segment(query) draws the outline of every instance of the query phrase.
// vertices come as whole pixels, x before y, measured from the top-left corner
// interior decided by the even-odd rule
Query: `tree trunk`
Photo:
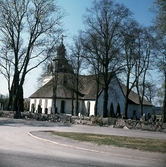
[[[124,114],[124,118],[126,118],[127,120],[128,108],[128,94],[126,94],[125,101]]]
[[[96,96],[95,102],[96,100],[95,104],[95,108],[94,111],[95,109],[94,115],[97,116],[97,112],[98,108],[97,109],[98,103],[98,91],[95,92],[97,93]]]
[[[166,123],[166,71],[165,73],[165,77],[164,90],[165,94],[164,92],[164,101],[163,104],[164,102],[163,107],[163,123]]]
[[[143,101],[141,99],[139,100],[140,101],[140,117],[143,116]],[[141,98],[141,97],[140,97]]]
[[[79,112],[78,103],[78,99],[79,85],[78,74],[78,70],[77,72],[76,77],[76,115],[77,117]]]
[[[15,70],[15,73],[12,84],[9,94],[9,98],[8,109],[14,111],[18,110],[17,109],[16,104],[17,104],[16,100],[16,96],[17,90],[19,87],[19,75],[18,71]]]
[[[103,117],[107,117],[108,115],[108,111],[107,107],[108,101],[108,84],[106,84],[104,90],[104,97],[103,110]]]
[[[23,91],[24,75],[23,75],[21,80],[19,84],[19,72],[18,74],[14,81],[14,86],[15,84],[14,89],[14,98],[15,96],[13,103],[13,111],[14,111],[16,112],[14,118],[18,118],[17,119],[21,117],[21,112],[25,111],[24,110],[24,106]]]
[[[14,111],[16,111],[14,118],[18,118],[16,119],[21,118],[21,112],[25,111],[24,110],[24,106],[23,91],[23,86],[21,85],[19,85],[17,90],[16,94],[15,98],[16,96],[14,103]]]
[[[95,110],[94,115],[97,116],[98,107],[97,109],[98,105],[98,98],[99,94],[98,96],[99,90],[99,74],[96,74],[96,82],[97,86],[96,91],[96,98],[95,96],[96,100],[95,98],[96,104],[95,102],[95,107],[94,112]]]
[[[124,112],[124,118],[128,119],[127,118],[128,112],[128,99],[130,91],[129,88],[130,72],[130,70],[128,70],[127,78],[126,91],[125,101]]]
[[[71,112],[73,117],[74,113],[74,92],[72,92],[72,111]]]

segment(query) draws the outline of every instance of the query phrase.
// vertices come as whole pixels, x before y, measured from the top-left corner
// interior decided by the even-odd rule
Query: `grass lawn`
[[[125,137],[109,135],[102,135],[94,134],[82,133],[64,132],[52,132],[53,135],[57,135],[60,136],[65,137],[83,142],[91,142],[100,145],[104,145],[122,147],[134,149],[138,149],[138,150],[154,152],[166,153],[166,140],[145,139],[143,138]]]

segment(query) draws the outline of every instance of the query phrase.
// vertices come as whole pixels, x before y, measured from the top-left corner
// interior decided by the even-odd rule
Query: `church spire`
[[[60,59],[64,59],[66,55],[66,50],[64,44],[63,45],[63,40],[64,36],[62,34],[61,38],[61,42],[60,45],[57,49],[57,58]]]
[[[65,36],[62,34],[61,37],[61,44],[63,44],[63,40]]]

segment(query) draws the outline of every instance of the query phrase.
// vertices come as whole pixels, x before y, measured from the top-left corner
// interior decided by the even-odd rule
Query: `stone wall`
[[[71,123],[76,124],[83,124],[97,126],[110,126],[114,128],[132,129],[139,130],[155,131],[164,132],[166,133],[166,123],[162,123],[161,121],[153,122],[145,121],[135,120],[127,119],[129,120],[122,119],[110,118],[92,117],[76,117],[72,116],[71,119]]]
[[[161,121],[154,122],[135,120],[128,119],[128,120],[123,119],[109,118],[105,118],[90,116],[92,117],[82,116],[71,116],[64,114],[53,114],[51,115],[47,114],[43,114],[27,112],[22,112],[21,115],[21,119],[34,119],[40,121],[45,121],[60,122],[76,124],[90,125],[93,126],[106,126],[116,128],[130,129],[141,130],[154,131],[165,132],[166,134],[166,123],[162,123]],[[0,111],[0,117],[13,118],[15,113],[10,111]]]
[[[140,130],[154,131],[165,132],[166,134],[166,123],[163,123],[159,121],[155,122],[142,121],[136,120],[127,120],[119,119],[116,121],[116,125],[115,123],[114,127],[119,128],[131,129]]]
[[[8,111],[0,111],[0,117],[13,118],[14,116],[14,112]]]
[[[41,121],[45,121],[60,122],[65,122],[63,123],[67,122],[70,123],[71,121],[71,116],[70,116],[63,114],[51,114],[53,115],[47,114],[43,114],[28,112],[21,112],[20,117],[21,115],[20,119],[34,120]],[[13,118],[14,118],[15,114],[14,112],[10,111],[0,111],[0,117]]]

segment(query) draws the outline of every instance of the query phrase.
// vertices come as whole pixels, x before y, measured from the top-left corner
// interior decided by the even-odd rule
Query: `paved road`
[[[142,137],[149,138],[162,139],[166,140],[166,133],[160,133],[140,131],[134,131],[118,129],[110,128],[97,127],[78,125],[65,124],[61,123],[43,122],[34,121],[18,120],[0,118],[0,167],[55,167],[81,167],[85,166],[92,167],[92,166],[97,167],[108,167],[140,166],[152,166],[150,167],[157,166],[164,167],[166,163],[166,155],[163,154],[134,151],[128,149],[116,148],[114,147],[98,146],[90,144],[76,142],[73,146],[73,142],[70,140],[65,140],[61,138],[56,137],[52,138],[47,132],[47,136],[42,132],[35,132],[38,131],[48,131],[52,130],[65,131],[84,132],[104,134],[119,135]],[[38,136],[38,138],[34,138],[27,133],[29,132],[33,135]],[[55,143],[48,142],[48,140],[51,140]],[[38,140],[41,139],[47,139],[47,141],[42,140]]]

